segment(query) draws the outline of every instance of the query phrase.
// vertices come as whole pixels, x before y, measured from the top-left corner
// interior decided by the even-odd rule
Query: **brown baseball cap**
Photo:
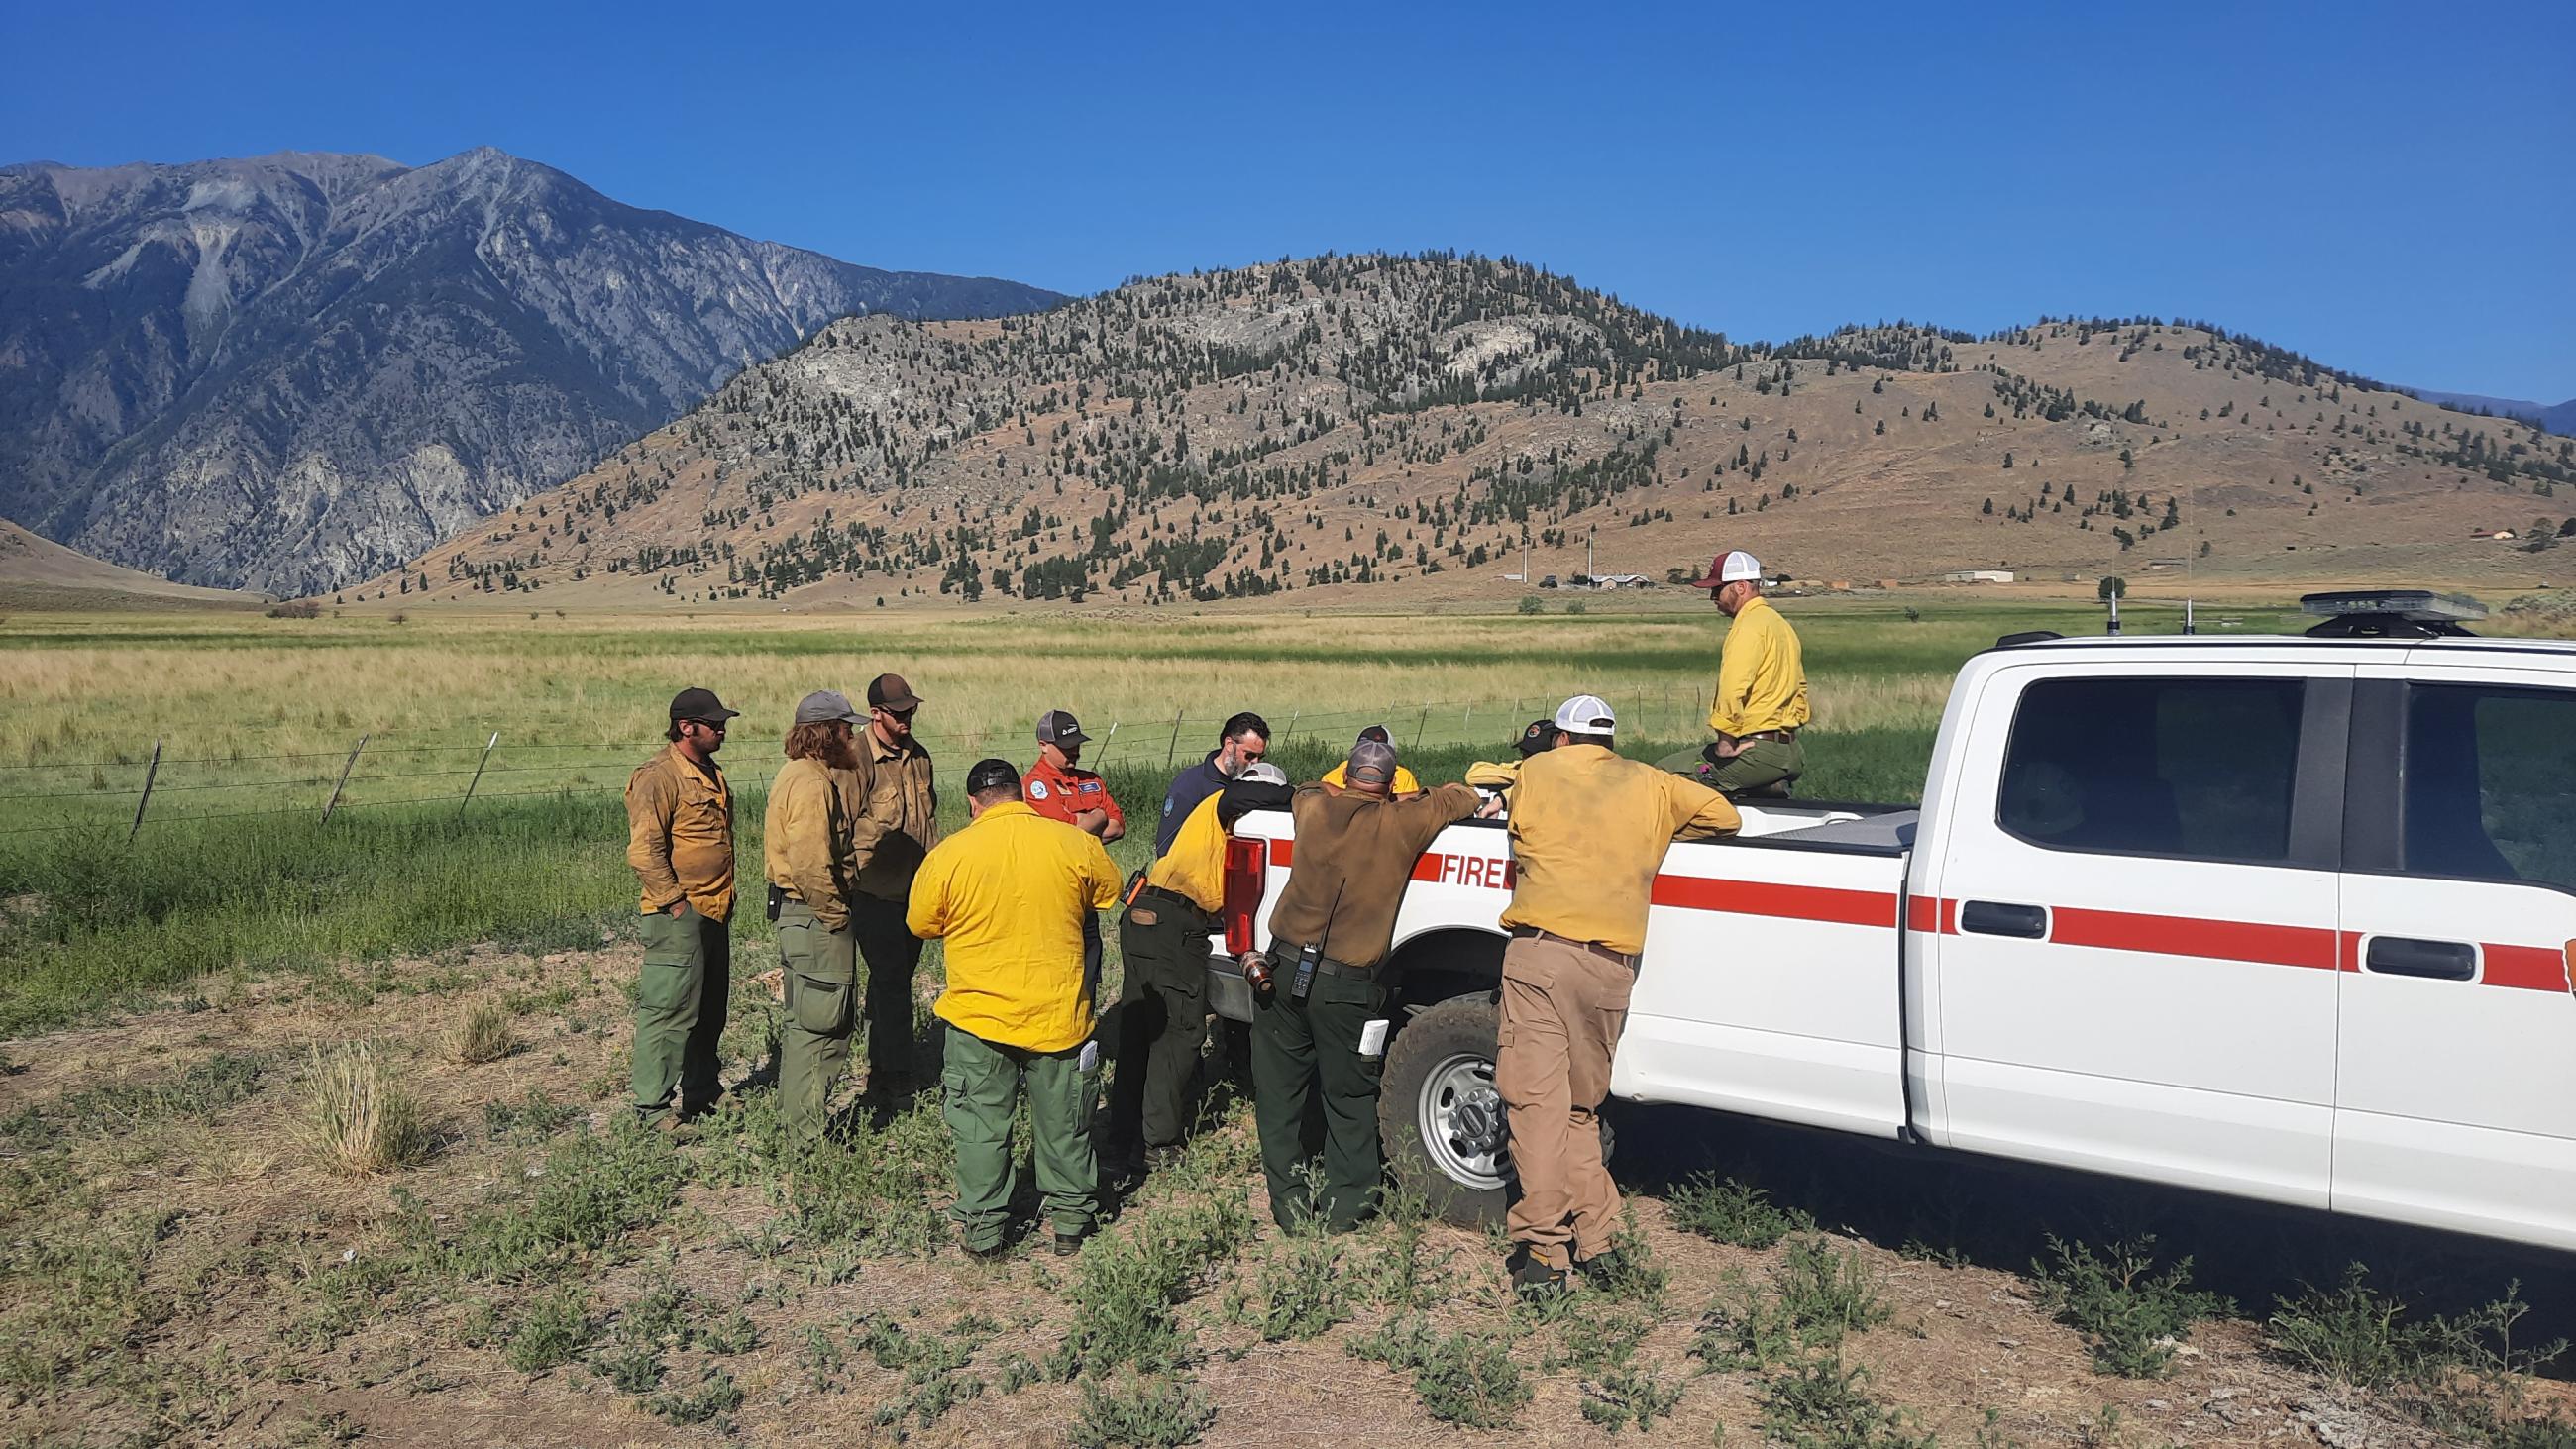
[[[869,685],[866,692],[869,708],[885,708],[900,713],[917,709],[923,702],[911,689],[907,682],[899,675],[888,673],[877,676]]]

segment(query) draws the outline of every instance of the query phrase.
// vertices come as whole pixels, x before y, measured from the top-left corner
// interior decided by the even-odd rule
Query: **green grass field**
[[[1360,726],[1384,721],[1424,779],[1456,779],[1470,760],[1500,757],[1523,723],[1578,690],[1604,694],[1622,714],[1625,750],[1646,759],[1700,741],[1721,623],[1668,614],[1514,618],[1245,617],[1164,621],[872,621],[867,639],[809,621],[517,619],[475,615],[407,622],[209,616],[15,619],[0,626],[0,700],[14,726],[1,740],[0,901],[0,1034],[159,1001],[208,974],[246,975],[427,951],[474,940],[572,945],[630,925],[620,794],[627,771],[654,750],[669,693],[705,682],[745,712],[723,757],[738,786],[739,859],[757,862],[764,793],[785,715],[807,689],[838,686],[856,697],[880,668],[904,673],[930,702],[917,725],[950,782],[984,753],[1028,762],[1030,721],[1045,707],[1073,708],[1102,739],[1089,753],[1133,816],[1150,817],[1172,770],[1208,747],[1223,715],[1248,706],[1272,719],[1277,756],[1301,779],[1330,766]],[[1915,797],[1951,671],[2005,631],[2098,629],[2096,610],[1961,603],[1910,623],[1898,609],[1790,601],[1807,646],[1817,718],[1801,793],[1813,799],[1906,801]],[[141,829],[128,839],[155,739],[163,754]],[[2133,609],[2133,632],[2173,628],[2165,615]],[[1143,831],[1115,854],[1140,865]]]

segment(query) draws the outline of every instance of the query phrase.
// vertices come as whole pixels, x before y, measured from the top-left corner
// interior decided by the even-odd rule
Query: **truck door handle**
[[[2472,980],[2476,974],[2477,950],[2469,943],[2394,937],[2373,937],[2368,946],[2366,956],[2367,969],[2377,973],[2460,981]]]
[[[2040,940],[2047,934],[2048,913],[2045,907],[1984,901],[1966,901],[1959,907],[1959,929],[1968,933]]]

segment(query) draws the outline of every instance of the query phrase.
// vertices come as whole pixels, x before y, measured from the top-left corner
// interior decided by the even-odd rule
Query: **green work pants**
[[[854,1022],[855,938],[846,921],[840,930],[829,930],[804,903],[791,900],[781,903],[776,925],[783,969],[785,1011],[780,1033],[779,1099],[781,1120],[791,1143],[805,1147],[821,1139],[825,1123],[825,1106],[833,1083],[847,1059]]]
[[[1748,741],[1736,756],[1722,760],[1701,777],[1703,782],[1733,798],[1796,780],[1803,772],[1803,746],[1798,740],[1759,739]]]
[[[1252,1072],[1259,1143],[1274,1218],[1284,1229],[1316,1216],[1333,1232],[1353,1228],[1373,1211],[1382,1173],[1377,1112],[1382,1061],[1359,1055],[1362,1030],[1384,1007],[1385,992],[1373,982],[1317,973],[1303,1003],[1288,998],[1294,962],[1281,961],[1272,989],[1260,997],[1252,1026]],[[1306,1145],[1321,1114],[1321,1176],[1309,1182]]]
[[[706,1110],[722,1095],[717,1046],[726,1025],[730,986],[729,925],[683,905],[678,917],[660,911],[642,917],[645,951],[637,985],[631,1084],[635,1109],[649,1118],[670,1110],[676,1092],[684,1114]]]
[[[1098,1170],[1090,1134],[1092,1075],[1081,1070],[1079,1046],[1050,1054],[991,1042],[949,1024],[942,1075],[943,1115],[953,1137],[957,1199],[951,1213],[969,1250],[987,1250],[1001,1244],[1017,1186],[1012,1127],[1016,1099],[1024,1088],[1029,1102],[1036,1181],[1046,1214],[1057,1233],[1080,1236],[1093,1228]]]
[[[906,901],[855,894],[851,901],[851,930],[866,965],[865,1010],[868,1023],[867,1056],[870,1090],[889,1083],[907,1083],[916,1079],[915,1006],[914,982],[924,944],[906,925]]]
[[[1110,1112],[1110,1141],[1122,1155],[1178,1145],[1194,1121],[1193,1099],[1206,1033],[1206,979],[1211,921],[1197,906],[1162,893],[1145,892],[1128,907],[1120,923],[1123,978],[1116,1073]]]

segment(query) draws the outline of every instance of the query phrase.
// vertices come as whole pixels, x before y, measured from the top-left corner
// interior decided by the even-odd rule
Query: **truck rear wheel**
[[[1432,1213],[1462,1227],[1487,1227],[1503,1221],[1511,1172],[1503,1104],[1493,1085],[1499,1010],[1490,994],[1474,994],[1442,1001],[1409,1020],[1391,1042],[1381,1082],[1379,1121],[1382,1141],[1397,1184],[1424,1197]]]

